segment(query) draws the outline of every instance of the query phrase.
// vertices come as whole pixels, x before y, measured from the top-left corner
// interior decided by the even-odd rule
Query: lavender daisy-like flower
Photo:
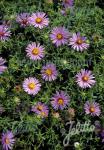
[[[23,83],[23,87],[24,91],[31,95],[36,95],[40,90],[41,85],[37,79],[33,77],[28,77],[30,78],[26,78]]]
[[[2,140],[3,150],[9,150],[10,149],[11,150],[13,147],[15,141],[13,133],[11,131],[7,131],[7,133],[3,133],[2,136]]]
[[[43,118],[46,117],[48,117],[49,110],[47,105],[43,104],[45,103],[38,102],[35,106],[32,106],[31,111],[35,112],[35,113]]]
[[[76,51],[81,51],[81,52],[85,50],[86,49],[88,49],[89,45],[86,40],[86,37],[80,35],[80,33],[74,33],[72,37],[70,39],[69,45],[71,45],[73,49],[78,50]]]
[[[90,114],[92,116],[99,116],[101,113],[101,111],[99,103],[95,102],[91,102],[87,101],[84,106],[84,109],[86,114]]]
[[[69,8],[73,6],[73,4],[74,0],[63,0],[63,3],[62,3],[65,8]]]
[[[6,61],[1,57],[0,58],[0,74],[1,74],[8,68],[4,65]]]
[[[16,20],[20,25],[21,27],[25,27],[29,25],[29,20],[30,14],[28,13],[22,13],[18,15],[17,16]]]
[[[57,69],[56,71],[56,66],[54,64],[50,63],[48,65],[47,63],[45,67],[44,65],[41,71],[42,77],[45,81],[51,81],[56,79],[58,74]]]
[[[33,13],[31,17],[29,19],[29,23],[35,27],[38,28],[42,29],[43,28],[47,26],[48,26],[49,22],[49,19],[48,19],[46,14],[43,12],[36,12],[38,13]]]
[[[8,27],[4,25],[0,25],[0,39],[1,41],[5,41],[8,40],[11,34],[11,32],[10,32]]]
[[[70,100],[69,96],[63,91],[58,92],[57,90],[56,94],[53,94],[55,95],[51,98],[52,102],[51,100],[52,107],[56,110],[61,109],[62,111],[65,107],[66,109],[66,107],[68,104]]]
[[[45,56],[44,47],[39,44],[41,43],[37,43],[37,45],[34,41],[34,43],[29,44],[26,49],[27,55],[31,60],[40,60]]]
[[[68,43],[68,39],[70,35],[69,31],[64,27],[55,27],[54,29],[53,27],[52,33],[51,31],[50,37],[52,41],[52,43],[56,45],[57,47],[61,45],[64,45]]]
[[[94,85],[96,81],[93,79],[95,78],[91,71],[83,69],[81,69],[81,70],[76,76],[76,81],[79,86],[80,87],[84,89],[86,88],[90,88]]]

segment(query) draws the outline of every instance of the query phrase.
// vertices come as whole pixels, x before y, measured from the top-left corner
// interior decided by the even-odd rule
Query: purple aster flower
[[[10,38],[11,33],[12,32],[10,32],[8,27],[4,25],[0,25],[0,39],[1,41],[5,41],[8,40],[9,36]]]
[[[68,39],[70,35],[69,31],[64,27],[55,27],[54,29],[53,27],[52,33],[51,31],[50,37],[52,41],[52,43],[54,43],[57,47],[61,45],[67,44],[68,43]]]
[[[46,117],[48,117],[49,110],[47,105],[43,104],[45,103],[38,102],[35,106],[32,106],[31,111],[35,112],[35,113],[43,118]]]
[[[69,45],[71,45],[73,49],[77,50],[78,51],[82,51],[80,52],[84,51],[84,50],[89,48],[89,45],[86,40],[86,37],[84,37],[80,36],[80,33],[74,33],[72,37],[70,39]]]
[[[52,105],[55,110],[61,109],[62,111],[65,107],[66,109],[66,107],[68,104],[70,100],[69,96],[63,91],[58,92],[58,90],[55,95],[50,99],[52,100],[51,103]]]
[[[43,28],[47,26],[48,26],[49,22],[49,20],[44,12],[36,12],[38,13],[33,13],[29,20],[29,23],[35,27],[38,28],[42,29]]]
[[[0,59],[0,74],[1,74],[8,68],[3,64],[6,62],[1,56]]]
[[[63,0],[63,3],[62,3],[65,8],[69,8],[73,6],[73,4],[74,0]]]
[[[53,64],[49,64],[51,63],[47,64],[46,65],[45,67],[44,65],[41,71],[42,77],[45,81],[51,81],[56,79],[58,75],[58,73],[56,69],[56,66]]]
[[[84,106],[84,109],[86,114],[90,114],[92,116],[99,116],[101,113],[101,111],[99,103],[93,102],[91,102],[87,101]]]
[[[2,136],[2,140],[3,150],[7,150],[12,149],[15,141],[13,133],[11,131],[7,131],[7,133],[3,133]]]
[[[29,20],[30,14],[28,13],[22,13],[18,15],[17,16],[16,21],[22,26],[20,27],[25,27],[29,25]]]
[[[44,51],[44,47],[42,46],[38,43],[36,45],[35,41],[34,43],[29,44],[26,49],[27,55],[30,59],[35,60],[41,60],[45,55]]]
[[[90,88],[94,85],[96,81],[93,79],[95,78],[92,73],[91,71],[83,69],[81,69],[81,70],[76,76],[76,81],[79,86],[80,87],[85,89],[86,88]]]
[[[28,77],[30,78],[26,78],[23,83],[23,87],[24,91],[31,95],[36,95],[40,90],[41,85],[37,79],[33,77]]]

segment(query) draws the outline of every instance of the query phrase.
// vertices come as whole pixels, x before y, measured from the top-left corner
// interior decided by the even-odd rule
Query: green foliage
[[[65,127],[66,119],[66,114],[64,110],[59,113],[61,118],[55,118],[52,113],[53,111],[50,106],[50,114],[48,118],[44,120],[29,112],[31,106],[40,100],[46,104],[50,105],[50,99],[53,93],[57,90],[65,90],[69,94],[71,99],[70,106],[74,108],[76,113],[75,120],[77,121],[84,122],[87,120],[91,120],[92,125],[95,120],[103,120],[104,111],[103,106],[104,108],[104,42],[103,38],[104,34],[104,10],[97,6],[96,0],[76,0],[73,8],[68,11],[68,15],[64,16],[60,13],[61,5],[60,0],[57,7],[58,10],[56,10],[54,4],[50,4],[46,3],[42,0],[0,0],[1,15],[1,19],[9,21],[12,23],[11,29],[12,35],[9,41],[5,42],[0,42],[0,53],[7,61],[8,70],[1,75],[0,76],[0,104],[4,105],[5,111],[0,117],[0,132],[6,131],[8,129],[12,130],[17,136],[16,140],[16,144],[14,146],[14,150],[41,150],[45,149],[50,150],[64,150],[63,141],[64,137],[61,133],[61,128]],[[49,37],[49,34],[54,26],[66,26],[71,33],[80,31],[82,35],[86,35],[88,38],[88,43],[90,43],[90,49],[82,53],[73,50],[67,46],[63,46],[57,49],[52,43]],[[32,13],[38,11],[43,11],[47,13],[50,19],[50,25],[46,28],[42,30],[35,29],[34,27],[28,27],[22,30],[15,20],[17,14],[23,12],[28,12]],[[74,75],[83,68],[88,68],[92,70],[95,75],[97,83],[92,89],[88,90],[83,90],[76,86]],[[41,61],[36,62],[29,60],[26,56],[25,47],[32,41],[38,41],[42,43],[45,47],[46,54],[45,58]],[[29,96],[28,94],[23,91],[22,86],[23,79],[30,76],[35,76],[40,80],[42,84],[42,88],[40,92],[34,97]],[[48,82],[45,83],[41,78],[40,71],[42,67],[46,62],[52,62],[56,64],[59,73],[58,78],[56,81],[50,83]],[[87,147],[92,150],[96,150],[100,147],[101,149],[101,144],[94,134],[92,140],[88,141],[89,136],[85,135],[75,135],[72,139],[70,144],[68,148],[73,150],[73,142],[79,141],[82,145],[83,149]],[[86,100],[94,100],[100,103],[102,109],[102,113],[100,118],[93,118],[85,115],[83,111],[83,107]],[[15,87],[19,86],[19,90]],[[104,147],[102,145],[102,150]]]

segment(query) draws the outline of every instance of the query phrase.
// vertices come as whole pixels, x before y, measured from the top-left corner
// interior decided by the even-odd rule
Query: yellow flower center
[[[75,42],[79,45],[83,43],[83,40],[81,39],[79,39]]]
[[[57,39],[59,40],[63,39],[63,35],[59,33],[58,35],[57,33]]]
[[[5,143],[8,144],[10,143],[10,141],[8,137],[5,138]]]
[[[61,105],[65,104],[64,103],[64,100],[61,98],[58,99],[58,104]]]
[[[37,22],[35,23],[41,23],[42,22],[42,18],[38,17],[38,19],[37,17],[35,21]]]
[[[89,80],[89,77],[85,75],[85,76],[82,77],[82,79],[85,83],[86,82]]]
[[[40,112],[43,108],[43,106],[39,105],[38,107],[37,105],[37,108]]]
[[[50,69],[46,69],[45,73],[49,76],[52,75],[52,70]]]
[[[33,90],[35,88],[35,84],[33,83],[29,83],[28,85],[29,89]]]
[[[46,117],[46,113],[45,112],[41,112],[41,116],[44,117]]]
[[[33,56],[34,55],[38,55],[39,53],[39,49],[38,48],[34,48],[32,51]]]
[[[92,105],[90,108],[90,112],[92,113],[95,112],[95,109]]]

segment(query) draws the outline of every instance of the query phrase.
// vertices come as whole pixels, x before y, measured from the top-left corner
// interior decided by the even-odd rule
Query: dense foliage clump
[[[41,150],[45,149],[49,150],[86,149],[96,150],[100,148],[102,150],[104,149],[104,90],[104,39],[103,41],[104,33],[104,3],[100,0],[74,0],[28,0],[1,0],[0,3],[0,76],[0,150],[4,149],[23,150]],[[95,127],[93,131],[76,134],[70,137],[70,141],[66,147],[63,141],[69,133],[69,128],[66,123],[70,121],[75,121],[73,127],[79,122],[83,125],[86,121]]]

